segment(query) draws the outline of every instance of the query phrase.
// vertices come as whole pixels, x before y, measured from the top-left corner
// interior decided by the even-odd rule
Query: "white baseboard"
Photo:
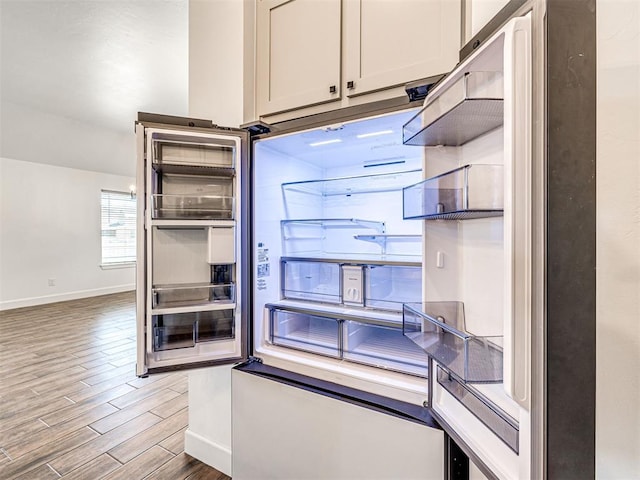
[[[127,284],[117,286],[71,292],[58,294],[4,301],[0,302],[0,311],[18,308],[28,307],[46,304],[79,299],[129,291],[135,289],[135,284]]]
[[[187,429],[185,433],[185,453],[216,469],[232,478],[232,452],[227,448],[217,444]]]

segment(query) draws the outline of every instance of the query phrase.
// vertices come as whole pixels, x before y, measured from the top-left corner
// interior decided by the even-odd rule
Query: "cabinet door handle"
[[[354,81],[348,81],[347,84],[347,88],[349,89],[353,89],[355,88],[355,84]]]
[[[329,87],[329,91],[332,95],[333,94],[337,93],[337,89],[336,85],[332,85]]]

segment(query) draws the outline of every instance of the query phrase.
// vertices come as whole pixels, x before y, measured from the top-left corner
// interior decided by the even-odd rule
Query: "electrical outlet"
[[[49,278],[48,281],[48,286],[51,287],[55,286],[56,284],[56,279],[54,278]]]

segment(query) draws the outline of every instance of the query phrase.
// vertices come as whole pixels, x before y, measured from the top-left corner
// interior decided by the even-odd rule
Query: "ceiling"
[[[111,145],[120,142],[134,143],[132,132],[137,110],[186,116],[188,108],[188,0],[66,0],[0,0],[0,50],[2,118],[2,156],[22,160],[59,164],[76,168],[104,170],[95,160],[69,164],[65,150],[56,148],[56,158],[46,158],[25,145],[31,137],[26,130],[38,125],[56,123],[56,137],[64,135],[63,126],[68,127],[69,140],[54,143],[77,143],[79,134],[87,131],[92,139],[104,132],[104,144]],[[115,168],[113,173],[125,173],[122,168]]]

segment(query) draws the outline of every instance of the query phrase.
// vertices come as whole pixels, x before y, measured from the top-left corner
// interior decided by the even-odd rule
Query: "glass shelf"
[[[471,383],[498,383],[503,381],[503,370],[502,335],[475,335],[466,331],[465,326],[464,307],[462,302],[425,302],[405,304],[403,310],[403,333],[435,360],[464,381]]]
[[[423,181],[403,189],[403,219],[422,219],[433,220],[437,219],[452,220],[458,220],[499,216],[503,216],[503,165],[467,165]]]
[[[471,72],[466,74],[435,98],[427,99],[427,105],[403,127],[403,143],[407,145],[434,146],[440,145],[447,146],[459,146],[501,126],[503,122],[503,78],[501,72]]]
[[[301,219],[281,220],[281,225],[283,227],[292,225],[316,227],[327,228],[352,228],[356,227],[376,230],[380,233],[384,233],[385,229],[385,223],[383,222],[351,218],[334,218],[332,219]]]
[[[347,195],[399,191],[405,186],[416,182],[420,178],[421,170],[416,169],[407,171],[387,174],[378,174],[362,176],[357,176],[317,180],[311,180],[286,183],[282,184],[282,189],[284,193],[291,192],[302,193],[324,197],[329,196]]]

